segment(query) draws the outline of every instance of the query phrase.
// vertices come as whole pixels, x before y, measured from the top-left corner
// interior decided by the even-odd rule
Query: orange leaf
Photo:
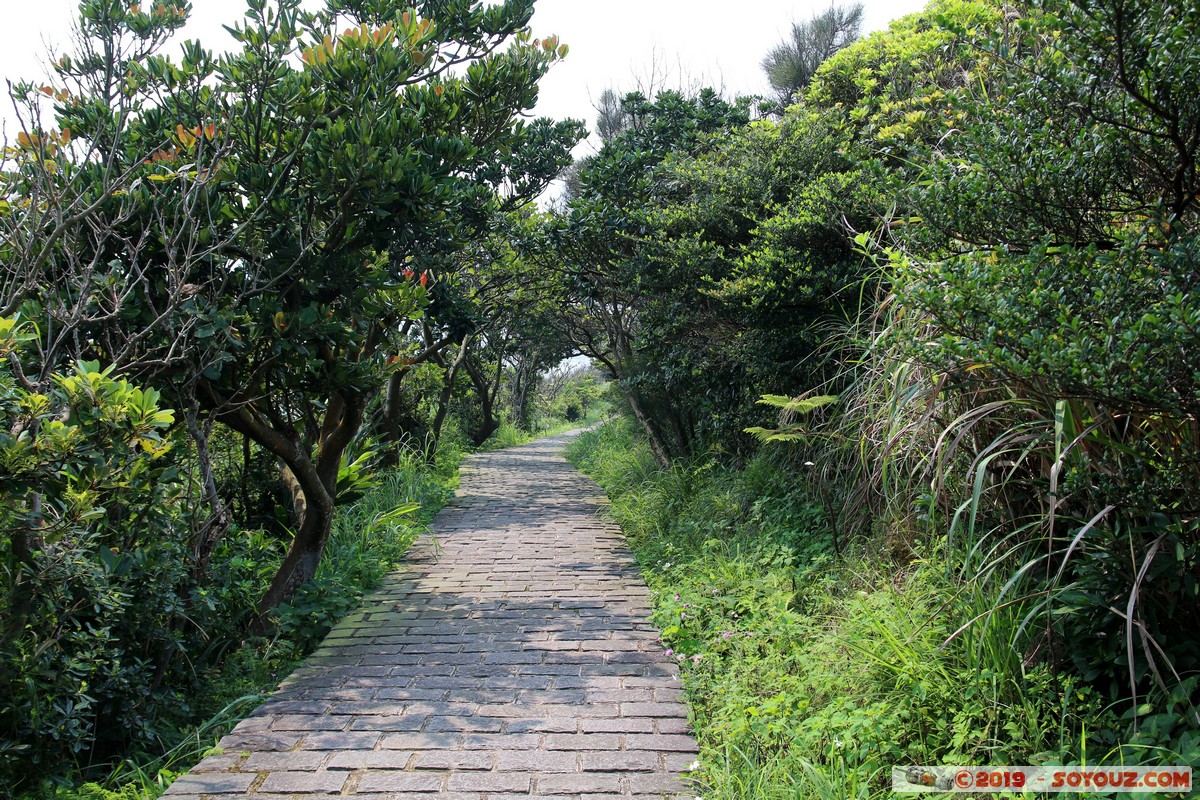
[[[47,85],[41,87],[40,91],[48,96],[52,96],[56,93],[53,87]]]

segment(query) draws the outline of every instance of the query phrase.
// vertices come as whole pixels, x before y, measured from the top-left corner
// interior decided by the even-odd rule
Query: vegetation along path
[[[434,536],[417,544],[404,570],[393,575],[359,610],[337,626],[314,656],[282,684],[280,692],[221,741],[222,754],[210,756],[170,788],[170,798],[339,795],[394,799],[439,796],[476,800],[536,796],[570,798],[661,797],[684,791],[679,776],[695,757],[696,745],[688,733],[676,666],[663,650],[647,618],[649,596],[617,527],[596,517],[603,501],[598,488],[559,456],[568,435],[472,457],[464,466],[460,497],[434,521]]]

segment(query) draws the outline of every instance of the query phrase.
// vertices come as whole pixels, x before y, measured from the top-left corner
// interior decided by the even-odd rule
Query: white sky
[[[793,21],[804,21],[830,5],[829,0],[743,0],[739,3],[691,0],[538,0],[532,26],[536,36],[556,34],[571,47],[568,57],[543,80],[537,114],[556,118],[575,117],[594,122],[593,100],[607,87],[623,91],[648,74],[655,61],[688,78],[698,78],[727,92],[767,94],[768,88],[758,63],[769,48],[783,39]],[[0,0],[5,24],[0,29],[0,78],[41,79],[49,51],[62,52],[77,5],[76,0]],[[241,19],[246,0],[193,0],[193,13],[184,37],[198,38],[210,49],[220,52],[233,44],[222,26]],[[890,20],[921,9],[926,0],[865,0],[866,17],[865,32],[884,28]],[[12,137],[11,116],[4,101],[1,115]],[[176,55],[179,47],[169,44],[166,53]]]

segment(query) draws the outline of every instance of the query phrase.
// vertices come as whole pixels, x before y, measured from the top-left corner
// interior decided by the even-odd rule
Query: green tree
[[[832,6],[827,10],[815,15],[807,22],[793,24],[789,37],[768,52],[761,65],[781,104],[787,105],[812,81],[819,67],[838,51],[850,45],[859,37],[863,14],[863,4],[857,3],[848,6]]]
[[[294,499],[296,535],[259,609],[264,614],[313,576],[329,532],[339,463],[386,375],[388,357],[412,347],[405,326],[423,315],[432,275],[417,268],[432,242],[447,251],[485,227],[496,204],[521,202],[558,171],[575,136],[573,123],[525,123],[516,117],[535,103],[538,78],[567,50],[554,39],[534,40],[525,28],[533,9],[531,0],[485,6],[479,2],[427,3],[418,9],[397,10],[390,3],[332,2],[321,13],[302,13],[296,0],[251,0],[245,22],[232,28],[240,49],[219,58],[190,43],[179,62],[117,45],[128,40],[155,43],[186,14],[185,4],[146,8],[112,0],[93,0],[81,6],[85,55],[58,61],[57,107],[60,128],[70,130],[91,175],[79,177],[89,214],[113,222],[114,233],[86,242],[84,263],[107,266],[121,305],[63,335],[80,357],[98,357],[172,389],[179,407],[232,428],[278,459]],[[4,303],[39,302],[38,264],[24,271],[32,279]],[[85,307],[97,297],[89,273],[65,282]],[[198,561],[205,562],[222,533],[215,524],[199,546]],[[103,177],[128,176],[129,189],[106,188]]]
[[[525,253],[533,262],[561,273],[559,326],[576,351],[592,357],[619,381],[625,399],[651,441],[656,457],[665,465],[673,456],[686,454],[691,446],[686,407],[641,378],[653,358],[641,350],[640,337],[646,332],[640,317],[647,294],[640,287],[647,252],[640,238],[648,231],[648,215],[661,189],[657,170],[673,152],[687,152],[703,147],[709,135],[727,131],[748,122],[748,102],[728,103],[710,89],[689,97],[677,92],[662,92],[653,101],[633,92],[622,101],[628,127],[580,167],[579,195],[570,200],[565,213],[551,220],[541,237],[535,235]]]
[[[840,369],[834,343],[847,322],[856,318],[863,289],[866,262],[855,250],[849,231],[872,229],[882,197],[880,180],[868,152],[853,145],[837,117],[801,108],[789,111],[779,123],[762,120],[724,136],[694,154],[670,157],[661,171],[662,191],[649,215],[640,283],[644,347],[655,356],[645,369],[643,382],[654,381],[665,395],[679,398],[692,414],[689,437],[731,452],[744,452],[752,446],[742,429],[766,422],[767,411],[756,403],[762,393],[798,394],[822,388]]]

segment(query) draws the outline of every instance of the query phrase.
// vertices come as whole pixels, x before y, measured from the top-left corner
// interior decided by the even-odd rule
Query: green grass
[[[993,607],[996,599],[980,587],[954,579],[943,552],[933,546],[900,564],[887,558],[871,538],[853,539],[837,557],[824,507],[806,497],[802,468],[775,453],[762,454],[740,471],[706,460],[661,471],[628,422],[621,419],[577,439],[567,456],[604,486],[611,499],[611,513],[626,533],[654,597],[654,618],[672,655],[679,660],[701,753],[697,792],[707,798],[876,798],[889,796],[892,765],[1081,763],[1092,731],[1119,729],[1119,721],[1082,681],[1025,659],[1013,640],[1023,614],[1019,603],[958,630]]]

